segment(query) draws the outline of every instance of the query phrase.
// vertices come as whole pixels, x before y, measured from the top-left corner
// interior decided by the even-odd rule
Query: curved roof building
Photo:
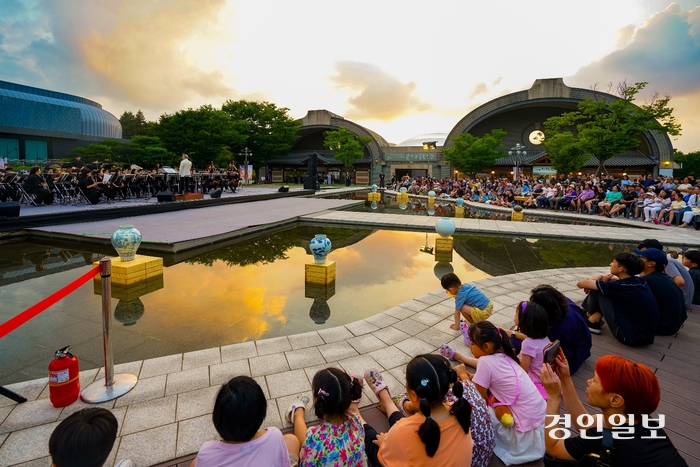
[[[121,139],[122,129],[118,119],[95,102],[81,97],[4,81],[0,81],[0,157],[6,157],[10,160],[40,161],[48,159],[65,157],[68,152],[75,147],[88,145],[106,138]]]

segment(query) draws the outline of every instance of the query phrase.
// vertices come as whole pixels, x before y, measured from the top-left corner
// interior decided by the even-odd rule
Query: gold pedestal
[[[378,202],[381,201],[381,193],[377,192],[372,192],[368,193],[368,201],[374,201]]]
[[[397,196],[397,202],[402,203],[407,203],[409,199],[409,197],[408,193],[399,193]]]
[[[335,261],[327,261],[325,264],[319,264],[311,263],[305,265],[305,282],[307,283],[325,285],[335,281],[336,275],[336,265]]]
[[[134,284],[159,275],[163,275],[163,262],[162,258],[140,255],[136,255],[135,259],[127,262],[122,262],[118,257],[111,260],[112,267],[111,280],[113,288],[116,284],[127,285]],[[99,274],[94,277],[95,282],[101,282],[101,277]],[[92,266],[99,266],[99,262],[95,262]]]
[[[111,288],[111,297],[119,300],[130,301],[160,289],[164,287],[163,274],[151,277],[150,277],[142,281],[128,285],[120,284],[113,284]],[[93,291],[95,295],[101,295],[102,291],[100,281],[93,281]]]
[[[455,217],[459,217],[460,218],[464,217],[464,207],[455,206]]]
[[[320,284],[305,282],[305,297],[314,299],[329,300],[335,293],[335,280],[327,284]]]
[[[514,222],[522,222],[524,218],[524,214],[523,212],[519,212],[513,211],[512,213],[511,220]]]
[[[447,238],[436,238],[435,243],[435,248],[434,253],[435,261],[440,262],[442,261],[451,262],[453,257],[453,246],[454,242],[452,237]]]

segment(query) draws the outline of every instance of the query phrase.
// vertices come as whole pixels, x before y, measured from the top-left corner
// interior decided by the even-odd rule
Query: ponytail
[[[511,342],[509,337],[503,329],[499,327],[498,329],[501,340],[502,348],[503,352],[515,361],[516,363],[521,364],[514,349]]]
[[[470,428],[472,408],[469,402],[463,397],[464,391],[464,383],[458,381],[457,374],[454,369],[450,368],[450,382],[453,384],[452,389],[453,394],[457,399],[450,409],[450,414],[455,416],[462,427],[465,433],[468,433]]]
[[[502,352],[511,358],[517,363],[520,364],[519,360],[508,336],[504,330],[488,321],[481,321],[474,324],[469,327],[469,335],[470,341],[477,345],[478,347],[483,349],[486,343],[491,343],[494,349],[494,353]]]
[[[433,457],[438,449],[440,442],[440,428],[436,421],[431,416],[431,408],[430,404],[426,398],[421,398],[419,407],[422,414],[426,417],[425,420],[418,430],[418,434],[421,440],[425,445],[427,457]]]

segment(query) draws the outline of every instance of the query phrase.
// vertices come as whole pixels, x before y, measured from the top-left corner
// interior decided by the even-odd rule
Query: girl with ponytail
[[[419,408],[419,412],[408,417],[399,412],[390,395],[381,373],[377,370],[368,370],[365,374],[365,379],[380,400],[381,408],[389,418],[390,429],[388,433],[377,433],[370,425],[365,425],[365,444],[368,457],[372,465],[388,467],[401,466],[428,466],[461,467],[471,464],[473,442],[470,434],[471,406],[463,397],[464,386],[457,383],[457,375],[447,359],[438,355],[419,355],[409,362],[406,369],[406,385],[407,397],[414,406]],[[451,407],[446,406],[443,402],[448,391],[454,384],[453,391],[457,399]]]

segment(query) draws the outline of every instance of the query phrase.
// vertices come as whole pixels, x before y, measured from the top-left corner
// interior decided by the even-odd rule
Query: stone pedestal
[[[124,285],[129,285],[141,282],[147,279],[158,276],[163,274],[163,259],[161,258],[142,255],[136,255],[134,260],[126,262],[122,262],[119,258],[113,258],[111,262],[112,269],[111,276],[112,288],[117,284]],[[101,282],[101,277],[98,273],[94,278],[94,282]],[[99,266],[99,262],[95,262],[92,266]]]
[[[310,263],[305,265],[305,283],[310,284],[315,284],[326,285],[335,281],[336,275],[336,265],[335,261],[327,261],[323,264]]]
[[[454,242],[452,236],[447,238],[436,238],[435,243],[435,248],[434,253],[435,261],[440,262],[451,262],[453,257],[453,244]]]

